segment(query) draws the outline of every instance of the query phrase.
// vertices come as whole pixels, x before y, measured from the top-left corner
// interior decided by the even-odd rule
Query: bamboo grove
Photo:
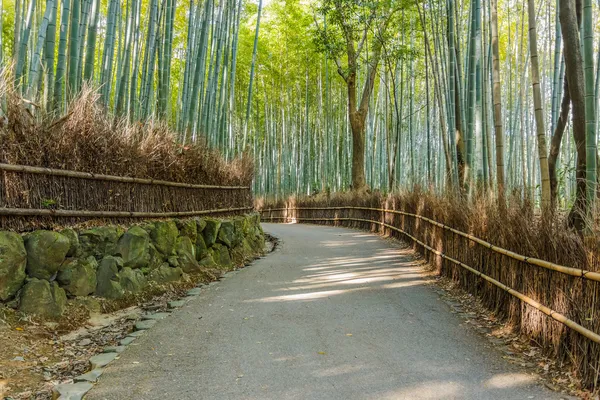
[[[40,0],[17,0],[3,9],[2,49],[4,64],[12,60],[15,83],[25,98],[35,104],[35,111],[43,110],[60,116],[85,84],[97,88],[108,111],[116,116],[142,122],[164,120],[178,131],[181,143],[202,138],[225,151],[244,145],[234,141],[232,116],[237,105],[236,72],[249,70],[245,65],[238,69],[237,60],[240,34],[248,36],[259,28],[241,26],[256,14],[256,6],[247,6],[240,0],[207,0],[203,2],[167,0],[48,0],[40,4]],[[247,76],[243,81],[246,89],[249,85]]]
[[[600,47],[595,41],[598,4],[570,1],[502,1],[486,0],[382,3],[368,5],[332,0],[315,4],[279,6],[272,23],[261,28],[277,37],[265,48],[285,48],[288,56],[268,63],[271,70],[259,79],[265,82],[264,109],[258,129],[265,137],[257,149],[259,168],[257,190],[282,196],[291,193],[311,194],[323,190],[337,191],[365,185],[385,191],[418,185],[442,192],[450,190],[471,195],[479,190],[499,194],[512,193],[532,200],[545,209],[572,209],[570,223],[581,228],[587,212],[592,209],[596,190],[596,140],[598,129],[595,118],[598,101]],[[290,57],[288,45],[302,54]],[[559,20],[565,14],[573,15],[572,22]],[[564,31],[573,33],[568,48]],[[563,4],[572,5],[571,14],[561,9]],[[568,87],[568,74],[578,89]],[[357,149],[364,158],[355,164]],[[365,175],[356,179],[357,168]],[[286,28],[291,22],[296,27],[293,31]],[[581,49],[580,55],[572,55],[574,49]]]
[[[350,0],[50,0],[19,0],[3,5],[1,63],[12,66],[15,84],[33,108],[60,115],[85,84],[97,87],[108,112],[131,121],[168,123],[183,144],[201,139],[230,157],[246,149],[254,156],[256,168],[255,193],[279,196],[372,187],[386,192],[415,185],[467,195],[488,191],[501,198],[510,193],[532,200],[543,210],[570,209],[570,223],[581,229],[594,208],[597,189],[597,140],[599,128],[596,118],[600,94],[599,0],[383,0],[365,3]]]

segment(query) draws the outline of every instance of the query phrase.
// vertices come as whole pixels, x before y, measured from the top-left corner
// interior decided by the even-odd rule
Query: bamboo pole
[[[37,174],[42,175],[59,176],[92,180],[109,181],[113,182],[130,183],[153,185],[176,187],[200,189],[238,190],[250,190],[250,186],[226,186],[212,185],[192,184],[159,180],[98,174],[76,171],[19,165],[0,163],[0,171],[16,172]]]
[[[586,328],[556,311],[549,308],[529,297],[492,278],[461,262],[427,245],[408,233],[394,226],[378,221],[356,218],[343,217],[339,218],[297,218],[296,216],[295,221],[327,221],[331,222],[346,221],[354,221],[372,223],[378,224],[392,230],[407,236],[415,242],[431,252],[471,272],[475,275],[491,283],[555,320],[577,332],[592,341],[600,344],[600,335]],[[330,208],[306,208],[303,210],[312,209],[337,209],[346,208],[375,210],[386,211],[379,209],[373,209],[361,207],[332,207]],[[274,211],[278,209],[272,209],[264,211]]]
[[[39,216],[62,217],[108,218],[162,218],[185,217],[190,217],[209,214],[219,214],[232,212],[253,210],[253,207],[240,207],[238,208],[232,208],[209,210],[182,212],[167,212],[163,213],[147,212],[106,211],[92,211],[70,210],[34,209],[6,208],[0,208],[0,216]]]
[[[524,256],[506,249],[496,246],[488,242],[474,236],[455,229],[439,222],[417,214],[410,213],[403,211],[365,207],[349,206],[343,206],[339,207],[321,207],[299,208],[281,208],[261,210],[261,212],[279,211],[286,210],[290,211],[303,210],[331,210],[352,209],[383,212],[413,217],[417,218],[454,233],[464,237],[487,248],[492,251],[509,257],[528,264],[555,271],[568,275],[582,278],[594,281],[600,282],[600,273],[581,269],[563,266],[540,259]]]

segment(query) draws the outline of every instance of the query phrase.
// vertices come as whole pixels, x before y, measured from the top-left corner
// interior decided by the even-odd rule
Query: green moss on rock
[[[233,222],[228,220],[226,220],[221,222],[221,225],[218,232],[217,238],[217,242],[223,244],[229,248],[231,248],[234,246],[235,238],[235,228]]]
[[[86,256],[92,255],[98,259],[102,259],[106,255],[111,255],[115,254],[117,243],[121,233],[116,227],[110,226],[103,227],[95,227],[81,232],[79,237],[82,253]]]
[[[218,265],[220,269],[228,270],[233,267],[233,263],[230,255],[229,250],[226,246],[218,243],[216,243],[210,250],[212,256],[214,260]]]
[[[204,229],[203,229],[202,233],[205,243],[207,247],[211,247],[216,242],[219,231],[221,225],[221,221],[215,219],[209,218],[205,218],[206,225]]]
[[[27,254],[27,265],[26,269],[28,276],[37,278],[49,280],[57,273],[71,247],[71,243],[67,237],[57,232],[42,230],[37,230],[26,236],[25,243],[25,247]]]
[[[138,226],[133,226],[120,238],[117,244],[115,254],[122,257],[125,267],[136,268],[143,268],[147,267],[150,261],[150,254],[149,250],[150,242],[150,236],[145,230]]]
[[[92,255],[84,259],[67,259],[61,267],[61,271],[58,273],[57,280],[63,289],[72,296],[86,296],[95,292],[97,283],[97,272],[98,264],[96,260]]]
[[[25,285],[21,291],[20,304],[20,310],[25,313],[32,314],[45,318],[54,319],[58,318],[64,314],[67,302],[66,294],[64,290],[58,286],[57,282],[51,282],[42,279],[32,278]]]
[[[179,235],[179,231],[175,222],[173,221],[161,221],[155,223],[150,235],[154,245],[158,251],[167,256],[174,255],[176,242]]]
[[[198,235],[197,222],[191,218],[186,220],[178,220],[177,225],[180,231],[179,235],[190,238],[192,244],[196,244]]]
[[[178,281],[182,279],[183,272],[181,268],[174,268],[165,263],[156,269],[150,272],[148,276],[149,280],[160,284]]]
[[[119,269],[123,267],[123,263],[122,258],[110,256],[105,256],[99,264],[96,276],[97,278],[97,283],[95,295],[110,299],[118,299],[124,296],[125,292],[121,286],[120,281]]]
[[[180,266],[184,273],[196,273],[201,272],[201,268],[196,259],[196,249],[194,245],[191,241],[189,237],[180,237],[177,241],[176,251],[177,251],[179,267]]]
[[[5,231],[0,231],[0,300],[5,301],[15,295],[25,282],[26,274],[27,255],[22,237],[16,233]]]
[[[64,236],[67,237],[70,243],[70,247],[66,255],[68,257],[73,257],[77,256],[80,250],[79,235],[73,228],[67,228],[59,232]]]
[[[147,280],[142,271],[138,270],[134,270],[125,266],[119,273],[120,279],[120,284],[126,293],[138,293],[147,286]]]

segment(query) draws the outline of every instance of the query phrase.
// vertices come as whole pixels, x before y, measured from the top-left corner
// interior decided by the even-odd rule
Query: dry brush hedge
[[[36,173],[30,171],[0,168],[0,209],[45,209],[111,212],[167,213],[252,207],[252,195],[250,187],[253,171],[252,161],[245,155],[228,163],[216,152],[202,144],[182,145],[175,141],[175,137],[166,125],[150,121],[144,124],[115,120],[105,113],[98,103],[98,94],[90,89],[84,89],[81,95],[73,101],[65,115],[57,118],[43,113],[23,100],[13,91],[0,84],[0,92],[6,100],[6,115],[0,127],[0,164],[40,167],[94,174],[95,178]],[[0,214],[0,229],[27,230],[74,224],[90,219],[86,217],[18,216]],[[97,179],[98,175],[106,175],[155,180],[198,185],[227,186],[231,188],[186,187],[171,185]],[[131,222],[129,217],[111,217],[108,222],[119,223]]]
[[[343,209],[331,210],[311,210],[307,208],[349,206],[396,210],[423,216],[479,238],[510,251],[568,267],[593,271],[600,271],[597,242],[585,243],[576,235],[567,230],[563,221],[557,217],[551,224],[545,224],[534,214],[532,205],[514,199],[504,212],[493,202],[481,198],[468,204],[463,200],[436,196],[429,193],[417,191],[384,196],[377,194],[365,195],[339,194],[329,198],[319,197],[256,204],[263,210],[281,208],[285,210],[262,213],[266,222],[270,216],[292,220],[319,218],[355,218],[376,221],[399,228],[447,256],[459,261],[550,308],[594,332],[600,332],[600,321],[597,317],[600,307],[596,300],[600,292],[600,282],[593,281],[532,265],[493,251],[467,238],[415,217],[388,213],[372,210]],[[600,346],[522,302],[496,286],[415,243],[416,248],[439,273],[456,281],[465,289],[481,298],[488,307],[563,361],[572,365],[575,372],[585,385],[592,387],[597,386],[600,363]],[[316,224],[333,224],[377,232],[406,239],[404,235],[376,223],[344,220],[340,221],[307,221]]]

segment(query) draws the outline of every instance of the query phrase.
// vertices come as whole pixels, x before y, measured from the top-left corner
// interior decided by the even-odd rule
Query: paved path
[[[274,253],[218,283],[210,286],[186,306],[158,324],[125,351],[119,360],[111,364],[87,399],[275,399],[560,399],[558,395],[533,384],[533,378],[505,362],[497,352],[489,347],[488,342],[463,324],[425,283],[409,252],[393,246],[377,236],[350,230],[302,225],[265,225],[266,230],[282,239],[282,246]]]

